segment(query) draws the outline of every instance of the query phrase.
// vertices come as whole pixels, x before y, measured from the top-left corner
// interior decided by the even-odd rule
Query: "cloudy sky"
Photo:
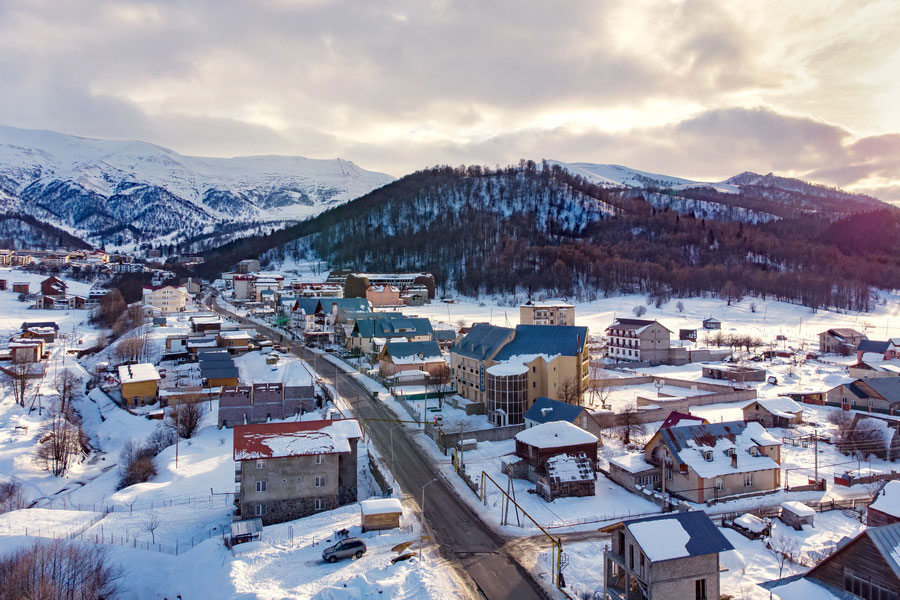
[[[94,137],[145,140],[199,155],[296,154],[317,158],[344,157],[368,168],[398,175],[436,163],[508,164],[522,157],[623,164],[645,170],[715,181],[745,170],[792,175],[900,201],[900,2],[855,0],[651,1],[400,1],[260,0],[256,2],[204,1],[0,0],[0,123]]]

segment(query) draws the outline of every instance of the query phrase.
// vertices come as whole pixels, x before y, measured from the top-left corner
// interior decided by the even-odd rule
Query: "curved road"
[[[396,423],[368,421],[366,430],[382,457],[392,456],[391,445],[393,436],[394,477],[406,493],[417,502],[421,500],[423,486],[435,481],[425,489],[425,520],[444,556],[457,564],[480,596],[489,600],[546,600],[550,597],[526,570],[505,549],[507,540],[495,532],[458,496],[453,488],[440,477],[434,466],[411,438],[408,429]],[[336,390],[353,408],[356,417],[363,419],[397,419],[396,415],[377,401],[372,400],[365,389],[351,374],[335,369],[330,375]],[[282,338],[282,334],[224,310],[214,300],[210,303],[214,310],[257,330],[273,340]],[[314,355],[302,345],[285,340],[284,345],[309,362],[313,362]]]

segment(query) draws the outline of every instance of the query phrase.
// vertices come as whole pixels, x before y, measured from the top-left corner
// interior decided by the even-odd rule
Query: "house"
[[[161,378],[154,365],[147,363],[124,365],[118,367],[119,381],[121,385],[122,400],[131,406],[150,404],[157,402],[159,383]]]
[[[577,455],[561,454],[553,456],[545,462],[546,475],[537,480],[535,489],[536,493],[550,503],[557,498],[591,496],[595,495],[596,476],[595,463],[588,455],[582,453]]]
[[[389,306],[398,306],[402,305],[401,298],[401,290],[397,287],[390,285],[371,285],[366,289],[365,296],[366,300],[374,307]]]
[[[697,342],[697,329],[679,329],[679,341],[686,341]]]
[[[866,516],[866,523],[868,527],[877,527],[896,523],[900,523],[900,480],[887,481],[876,495],[874,502],[868,505]]]
[[[524,415],[524,421],[526,429],[549,422],[558,421],[566,421],[594,434],[599,438],[600,434],[600,427],[596,420],[587,409],[582,406],[569,403],[541,396],[537,398]]]
[[[646,445],[644,453],[647,462],[659,466],[665,465],[665,490],[693,502],[704,502],[731,496],[762,493],[777,490],[780,486],[780,457],[781,443],[772,436],[758,423],[726,422],[666,428],[658,430]]]
[[[198,353],[200,376],[208,387],[234,386],[238,385],[239,379],[239,372],[233,361],[231,354],[226,350],[211,351],[207,350]]]
[[[702,321],[702,325],[705,330],[721,330],[721,321],[717,319],[711,317]]]
[[[401,371],[422,371],[435,378],[444,377],[448,371],[447,363],[437,343],[433,341],[415,342],[387,341],[378,356],[379,372],[382,377],[390,377]]]
[[[12,282],[12,292],[20,294],[27,294],[26,295],[30,293],[30,284],[27,282]]]
[[[589,355],[586,344],[589,329],[575,326],[519,325],[514,329],[478,323],[451,349],[451,369],[458,393],[469,401],[483,403],[490,420],[495,426],[522,424],[524,414],[539,396],[551,397],[580,404],[588,387]]]
[[[660,470],[658,466],[648,463],[642,453],[634,453],[608,458],[608,478],[634,493],[639,493],[644,489],[655,489],[659,487],[660,475]]]
[[[46,351],[44,340],[39,338],[14,337],[9,343],[10,357],[13,362],[38,362],[42,360]]]
[[[433,333],[430,321],[426,318],[404,318],[391,319],[360,319],[355,322],[347,341],[348,348],[352,350],[357,349],[364,354],[378,353],[386,340],[392,340],[413,342],[430,341]]]
[[[807,505],[797,501],[786,501],[781,504],[780,518],[783,523],[798,530],[802,530],[802,525],[807,525],[814,526],[814,521],[815,511]]]
[[[355,502],[357,498],[357,442],[362,436],[359,424],[355,419],[342,419],[242,425],[235,426],[233,436],[233,456],[235,463],[237,510],[240,519],[258,517],[266,525],[288,521]]]
[[[409,288],[422,288],[426,290],[428,299],[433,299],[435,295],[436,284],[433,275],[429,273],[357,273],[347,270],[336,270],[329,273],[325,283],[341,285],[344,291],[344,297],[365,297],[365,292],[369,286],[381,286],[390,285],[400,289]]]
[[[620,318],[616,320],[606,329],[607,341],[606,357],[618,360],[663,363],[669,361],[670,339],[671,331],[656,321]]]
[[[689,511],[629,520],[601,528],[602,532],[611,534],[611,545],[604,548],[604,598],[612,600],[714,600],[720,598],[720,574],[719,553],[735,549],[703,511]]]
[[[249,350],[251,334],[246,331],[240,330],[220,330],[216,337],[218,343],[220,347],[224,348],[233,353],[242,352]]]
[[[438,343],[438,344],[442,350],[450,350],[456,342],[458,336],[455,330],[449,329],[433,329],[433,340]]]
[[[829,390],[826,394],[826,404],[832,406],[838,406],[846,410],[852,409],[883,413],[893,415],[900,407],[900,377],[889,377],[885,378],[872,378],[858,379],[850,383],[839,385]]]
[[[41,322],[23,322],[20,328],[20,330],[24,333],[30,330],[38,330],[44,332],[48,330],[52,330],[54,335],[49,340],[46,336],[42,335],[47,342],[54,342],[59,332],[59,327],[57,323],[52,321],[43,321]]]
[[[41,282],[41,295],[57,298],[65,298],[68,286],[64,281],[56,277],[52,276]]]
[[[777,427],[782,428],[793,427],[803,422],[801,406],[789,397],[783,396],[774,398],[755,399],[742,408],[744,422],[757,422],[767,429]]]
[[[882,341],[863,339],[856,348],[857,361],[872,360],[878,360],[878,355],[883,360],[892,360],[900,357],[900,338],[893,338],[888,340]]]
[[[402,514],[402,506],[400,500],[396,498],[375,498],[361,501],[360,500],[361,522],[362,532],[392,529],[400,527],[400,521]]]
[[[164,315],[184,311],[187,303],[188,295],[186,288],[169,285],[143,287],[142,304],[146,307],[152,307],[159,310]]]
[[[563,455],[578,456],[584,454],[590,459],[594,471],[596,468],[598,437],[567,421],[552,421],[521,431],[515,435],[516,449],[514,453],[529,465],[529,471],[541,474],[546,474],[546,463],[552,456]]]
[[[868,378],[891,377],[900,377],[900,360],[896,359],[890,360],[881,360],[879,356],[878,360],[864,359],[849,367],[849,373],[850,377],[862,379]]]
[[[832,328],[818,334],[819,344],[819,352],[823,354],[830,353],[850,354],[857,348],[862,341],[868,339],[864,334],[851,328]]]
[[[900,544],[900,522],[887,525],[867,528],[851,540],[838,544],[836,550],[803,575],[795,576],[759,584],[765,589],[785,600],[799,597],[810,598],[841,598],[897,600],[900,596],[900,556],[896,549]]]
[[[285,383],[268,382],[245,385],[224,386],[221,390],[218,411],[218,424],[219,428],[251,423],[264,423],[273,419],[277,420],[296,417],[315,407],[315,393],[313,385],[297,385],[288,379]]]
[[[40,339],[47,343],[51,343],[55,341],[57,336],[56,330],[51,327],[32,327],[22,332],[18,337],[25,339]]]
[[[536,302],[530,300],[520,306],[520,323],[524,325],[552,325],[575,326],[575,309],[573,305],[561,302]]]
[[[215,332],[220,332],[223,323],[222,319],[216,316],[191,316],[189,320],[191,324],[191,330],[196,333]]]

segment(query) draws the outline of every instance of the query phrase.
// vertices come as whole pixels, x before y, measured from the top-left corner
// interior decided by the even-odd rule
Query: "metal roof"
[[[433,333],[433,338],[437,341],[450,341],[455,340],[457,336],[457,331],[450,329],[435,329]]]
[[[497,352],[514,331],[510,328],[494,326],[484,323],[474,324],[471,329],[453,348],[452,352],[461,356],[482,361],[491,358],[493,354]]]
[[[385,345],[384,349],[391,357],[399,359],[402,358],[421,355],[426,358],[437,357],[441,357],[441,349],[435,341],[413,342],[388,341]]]
[[[235,378],[239,378],[239,370],[233,365],[227,365],[219,364],[205,365],[201,364],[201,377],[205,379],[212,379]]]
[[[891,343],[890,341],[862,340],[857,347],[857,352],[861,352],[866,353],[866,352],[879,353],[883,354],[887,351]]]
[[[231,522],[231,533],[232,537],[237,537],[262,533],[263,529],[262,519],[258,518]]]
[[[864,534],[868,535],[873,543],[882,555],[885,561],[890,567],[896,577],[900,578],[900,564],[898,564],[896,548],[900,547],[900,523],[891,524],[879,527],[872,527],[865,530]]]
[[[886,400],[890,402],[900,402],[900,378],[896,377],[883,377],[881,378],[867,378],[860,380],[872,388]]]
[[[513,356],[537,354],[573,356],[583,351],[588,333],[587,327],[579,326],[539,325],[518,325],[515,330],[515,337],[498,352],[494,359],[498,361],[506,360]]]
[[[573,423],[582,411],[583,407],[545,397],[538,397],[533,404],[524,415],[525,419],[539,423],[544,423],[554,421],[565,421]]]
[[[689,541],[685,544],[685,548],[691,558],[735,549],[717,528],[706,513],[702,511],[690,511],[688,512],[678,512],[626,521],[622,522],[626,528],[636,523],[674,519],[678,521],[683,528],[690,536]]]
[[[365,338],[380,337],[407,337],[421,335],[430,335],[434,332],[428,318],[403,318],[392,319],[360,319],[356,321],[352,335]]]

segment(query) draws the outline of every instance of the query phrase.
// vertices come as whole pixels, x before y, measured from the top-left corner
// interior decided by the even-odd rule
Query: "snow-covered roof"
[[[520,432],[514,436],[516,440],[528,445],[544,449],[583,444],[597,443],[598,438],[592,434],[566,421],[555,421],[538,425]]]
[[[122,384],[152,381],[157,381],[161,379],[154,365],[146,363],[131,365],[123,365],[118,367],[119,380]]]
[[[654,562],[689,557],[690,553],[687,549],[687,545],[692,537],[676,519],[663,520],[633,523],[628,528],[635,540],[649,559]]]
[[[678,461],[694,470],[700,477],[709,478],[736,473],[745,473],[779,468],[779,464],[761,451],[760,446],[782,445],[758,423],[728,422],[672,428],[658,431]],[[751,448],[757,448],[756,455],[751,454]]]
[[[781,504],[782,510],[786,510],[798,516],[806,517],[815,515],[815,510],[798,501],[786,501]]]
[[[395,498],[380,498],[364,500],[359,503],[362,515],[368,515],[398,513],[402,513],[402,506],[400,500]]]
[[[574,305],[565,302],[557,301],[532,301],[530,300],[525,303],[519,306],[542,308],[574,308]]]
[[[750,513],[746,513],[735,519],[734,518],[734,523],[745,529],[755,533],[761,533],[766,529],[767,523],[762,519]]]
[[[559,482],[566,482],[587,481],[594,480],[596,476],[593,469],[593,462],[583,453],[577,456],[573,456],[564,454],[555,456],[547,460],[546,465],[548,477]]]
[[[900,518],[900,481],[894,480],[887,483],[878,494],[875,501],[869,507],[889,515]]]
[[[351,451],[350,440],[362,436],[358,421],[354,419],[330,420],[239,425],[234,428],[234,460],[238,461],[265,458],[277,458],[308,455],[342,453]]]
[[[758,398],[747,404],[744,409],[757,403],[774,415],[790,419],[795,418],[796,413],[802,413],[802,407],[796,402],[790,398],[785,396],[773,398]]]
[[[646,461],[643,454],[639,453],[632,453],[618,456],[608,459],[609,463],[613,464],[630,473],[638,473],[655,468],[655,466]]]
[[[486,371],[488,374],[499,377],[520,375],[528,373],[529,368],[524,363],[512,361],[505,361],[491,366]]]

